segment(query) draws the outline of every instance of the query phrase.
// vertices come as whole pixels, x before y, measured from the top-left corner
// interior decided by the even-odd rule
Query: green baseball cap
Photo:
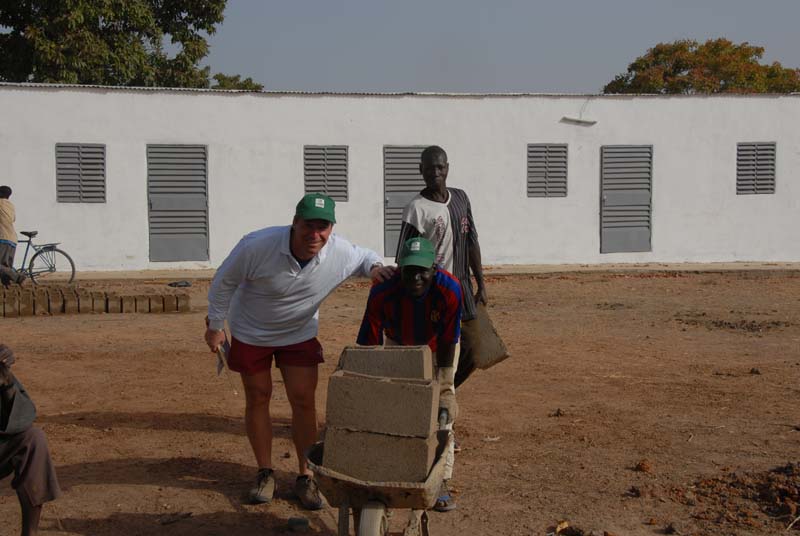
[[[407,266],[417,266],[425,268],[430,268],[434,265],[435,257],[435,253],[433,245],[428,239],[421,237],[408,239],[403,245],[398,262],[398,264],[401,268]]]
[[[300,217],[306,220],[317,219],[328,221],[332,223],[336,223],[335,216],[335,202],[332,198],[320,193],[311,193],[304,196],[297,205],[295,215]]]

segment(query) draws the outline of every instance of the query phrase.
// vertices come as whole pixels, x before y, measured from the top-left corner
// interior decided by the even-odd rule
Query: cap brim
[[[331,222],[332,223],[336,223],[335,216],[328,211],[310,209],[297,214],[296,215],[306,220],[312,220],[317,219]]]

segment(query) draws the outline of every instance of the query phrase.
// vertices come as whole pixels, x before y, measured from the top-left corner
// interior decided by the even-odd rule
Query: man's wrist
[[[217,320],[211,319],[208,323],[208,329],[212,331],[220,332],[224,331],[224,320]]]

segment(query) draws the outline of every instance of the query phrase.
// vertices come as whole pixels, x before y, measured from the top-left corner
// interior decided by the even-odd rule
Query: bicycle
[[[25,240],[20,240],[17,244],[27,244],[20,267],[16,271],[27,276],[34,284],[38,284],[45,278],[57,280],[48,276],[52,274],[59,274],[58,281],[64,281],[63,275],[67,275],[66,283],[71,283],[75,277],[75,266],[73,261],[67,253],[56,247],[61,243],[34,244],[33,239],[38,235],[38,231],[22,231],[21,234],[29,238]],[[29,252],[32,248],[35,252],[31,258],[27,268],[25,267]]]

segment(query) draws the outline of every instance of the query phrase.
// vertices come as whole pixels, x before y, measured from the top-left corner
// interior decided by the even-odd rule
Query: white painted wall
[[[333,144],[349,146],[349,201],[337,205],[337,232],[364,246],[383,252],[383,145],[440,144],[448,151],[451,166],[448,185],[464,188],[471,197],[485,264],[765,261],[800,262],[800,95],[726,97],[488,96],[430,96],[296,95],[0,85],[0,160],[3,164],[0,183],[12,186],[18,214],[17,230],[39,229],[43,241],[60,241],[81,270],[155,269],[218,266],[242,234],[256,228],[290,223],[295,203],[303,194],[303,144]],[[208,145],[209,179],[210,262],[152,263],[148,258],[146,145],[150,143],[194,143]],[[653,252],[600,254],[599,208],[600,146],[617,144],[653,144]],[[55,143],[105,143],[107,157],[107,202],[103,204],[65,204],[55,202]],[[526,147],[527,143],[568,143],[568,196],[564,198],[526,198]],[[775,195],[735,195],[736,143],[756,141],[777,141],[777,174]],[[563,116],[579,117],[598,121],[589,127],[560,122]]]

